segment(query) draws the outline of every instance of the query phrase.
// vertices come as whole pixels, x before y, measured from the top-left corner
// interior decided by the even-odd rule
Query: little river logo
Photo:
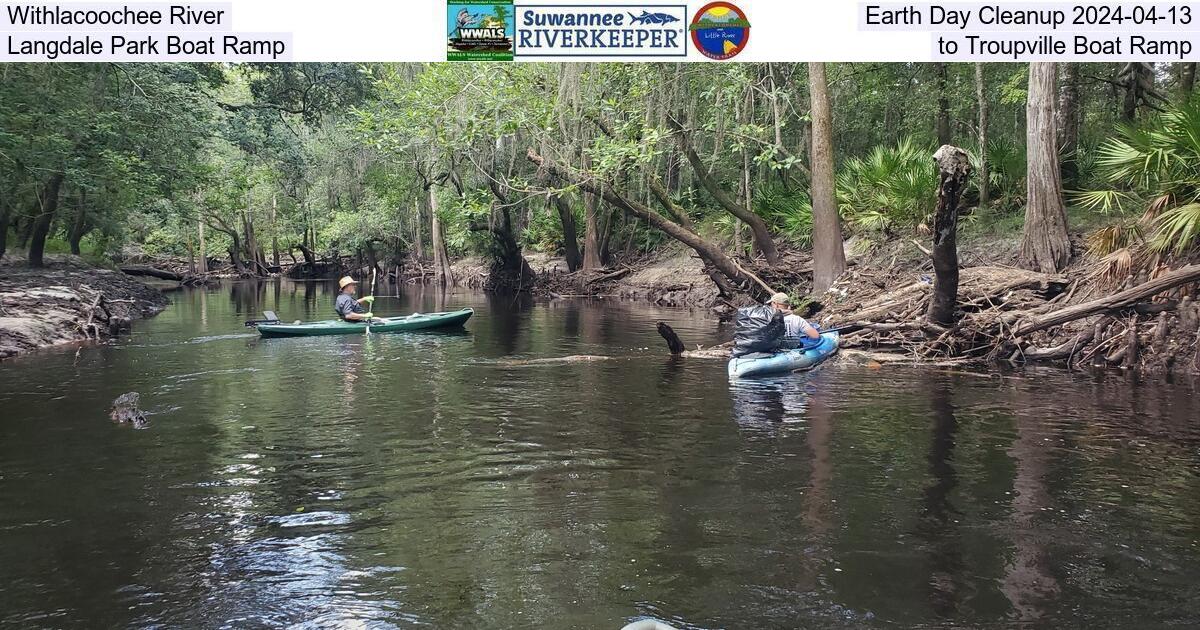
[[[698,51],[707,57],[719,60],[724,60],[734,57],[744,49],[749,39],[750,24],[742,10],[732,3],[719,1],[705,5],[697,11],[689,28],[694,43]]]
[[[531,5],[517,4],[516,9],[516,37],[515,56],[523,57],[687,57],[688,41],[686,30],[687,5]]]
[[[447,4],[448,45],[447,50],[447,61],[501,61],[513,59],[514,14],[512,0],[453,0]]]

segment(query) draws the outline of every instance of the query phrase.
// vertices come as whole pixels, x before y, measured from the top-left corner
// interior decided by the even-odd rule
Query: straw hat
[[[791,305],[791,301],[788,295],[784,293],[776,293],[771,297],[770,302],[787,306]]]
[[[359,283],[350,276],[343,276],[339,281],[339,289],[343,289],[347,286],[351,284],[357,284]]]

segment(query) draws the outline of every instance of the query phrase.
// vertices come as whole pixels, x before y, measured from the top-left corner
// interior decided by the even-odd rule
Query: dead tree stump
[[[675,356],[682,355],[685,350],[684,344],[670,326],[663,322],[658,322],[656,327],[658,332],[667,342],[670,353]]]
[[[1127,333],[1126,344],[1126,349],[1124,357],[1124,367],[1127,369],[1137,369],[1139,358],[1139,344],[1136,317],[1131,318]]]
[[[949,145],[942,145],[933,156],[938,168],[938,194],[934,226],[933,259],[935,274],[934,288],[927,314],[932,321],[947,326],[953,324],[956,304],[959,276],[956,242],[957,220],[963,193],[971,170],[968,154],[962,149]]]

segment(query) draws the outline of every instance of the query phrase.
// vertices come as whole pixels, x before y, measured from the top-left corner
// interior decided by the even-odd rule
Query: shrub
[[[928,221],[936,204],[937,177],[931,149],[914,143],[909,137],[894,146],[877,146],[864,158],[851,158],[844,163],[837,178],[836,191],[840,212],[852,226],[865,231],[889,231],[900,227],[911,228]]]
[[[786,189],[780,186],[769,186],[760,191],[754,200],[754,210],[768,222],[774,232],[793,244],[804,246],[811,244],[812,232],[812,209],[810,196],[807,191],[795,189]]]
[[[1139,126],[1119,125],[1113,138],[1104,143],[1096,152],[1097,177],[1108,186],[1072,195],[1075,201],[1095,211],[1108,213],[1123,212],[1128,208],[1143,208],[1141,223],[1151,228],[1144,244],[1153,252],[1182,254],[1200,244],[1200,104],[1189,103],[1165,112]]]

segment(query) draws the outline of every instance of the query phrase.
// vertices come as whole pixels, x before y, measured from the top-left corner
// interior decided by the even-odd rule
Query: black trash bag
[[[739,357],[755,353],[772,353],[778,350],[785,333],[784,313],[768,305],[760,305],[738,309],[736,317],[733,356]]]

